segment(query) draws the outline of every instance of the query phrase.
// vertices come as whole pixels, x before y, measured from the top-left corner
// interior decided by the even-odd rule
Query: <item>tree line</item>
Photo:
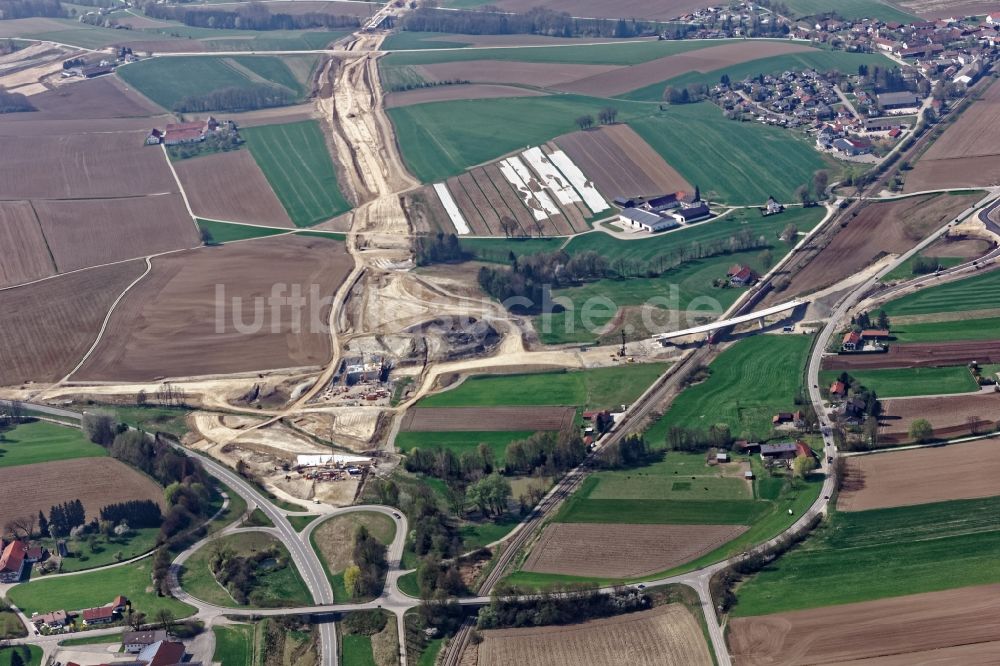
[[[439,232],[431,236],[417,236],[414,242],[414,248],[417,264],[423,266],[435,263],[448,263],[465,261],[473,256],[462,247],[456,234]]]
[[[100,520],[118,524],[125,522],[132,528],[148,528],[160,526],[162,519],[162,513],[158,504],[151,500],[131,500],[124,502],[111,504],[101,508],[99,514]]]
[[[589,591],[575,592],[547,592],[531,595],[527,598],[519,596],[506,596],[506,592],[514,590],[498,590],[490,603],[478,612],[477,629],[513,628],[573,624],[592,619],[619,615],[646,609],[651,606],[651,601],[644,592],[630,588],[623,588],[614,592]]]
[[[408,13],[400,20],[401,30],[420,32],[434,32],[481,35],[492,34],[535,34],[560,37],[611,37],[622,38],[657,34],[658,23],[631,19],[589,19],[573,18],[569,13],[555,11],[542,7],[536,7],[522,13],[507,13],[492,5],[485,5],[475,9],[453,11],[424,6]]]
[[[31,103],[25,95],[21,93],[9,92],[0,88],[0,114],[37,111],[36,107]]]
[[[203,95],[186,96],[175,103],[172,108],[177,113],[193,113],[215,111],[245,111],[290,105],[295,103],[297,95],[288,89],[281,86],[266,84],[253,84],[246,87],[231,86],[217,89]]]
[[[243,4],[236,10],[213,8],[188,8],[181,6],[159,4],[152,1],[141,4],[142,12],[152,18],[177,21],[189,26],[216,29],[235,29],[264,31],[285,30],[357,28],[362,24],[357,16],[339,15],[320,12],[309,12],[300,14],[272,13],[265,4],[257,2],[250,2]]]
[[[252,601],[256,605],[267,606],[269,600],[264,598],[254,598],[253,593],[258,580],[257,572],[264,561],[273,559],[277,563],[269,570],[274,571],[282,569],[288,566],[287,558],[282,555],[276,544],[247,555],[237,553],[228,546],[219,546],[211,553],[209,567],[218,583],[225,588],[237,603],[244,605]]]
[[[365,526],[361,525],[357,529],[354,535],[354,540],[351,565],[345,570],[344,576],[345,586],[349,594],[355,599],[377,596],[381,592],[383,581],[388,570],[388,564],[386,558],[386,547],[371,534]]]

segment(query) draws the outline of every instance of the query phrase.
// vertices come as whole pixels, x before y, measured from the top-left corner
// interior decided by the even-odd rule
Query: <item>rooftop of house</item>
[[[4,548],[2,555],[0,555],[0,572],[17,572],[21,570],[26,553],[26,549],[23,543],[19,540],[14,540]]]
[[[87,621],[110,618],[114,616],[114,609],[108,605],[103,607],[91,608],[83,610],[82,615],[84,620]]]

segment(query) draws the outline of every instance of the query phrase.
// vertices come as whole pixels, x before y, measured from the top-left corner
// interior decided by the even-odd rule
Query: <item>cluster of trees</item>
[[[587,448],[577,430],[571,427],[557,432],[537,432],[525,439],[512,442],[507,446],[505,451],[506,471],[513,474],[559,476],[580,464],[587,455]]]
[[[485,517],[498,517],[507,513],[508,505],[512,492],[510,483],[507,479],[498,473],[495,472],[469,485],[466,490],[466,501],[476,507]]]
[[[386,560],[386,547],[380,542],[363,526],[359,526],[355,533],[352,557],[352,563],[346,570],[344,575],[345,587],[354,599],[376,596],[380,593],[384,578],[388,570],[388,564]]]
[[[536,34],[563,37],[630,37],[655,34],[657,24],[633,19],[578,19],[565,12],[558,12],[539,6],[522,13],[506,13],[491,5],[485,5],[476,9],[453,11],[424,6],[408,13],[401,19],[400,25],[403,30],[419,32],[436,32],[466,34]]]
[[[257,582],[257,572],[260,564],[266,560],[273,559],[277,562],[271,571],[283,569],[287,564],[276,545],[247,555],[238,554],[229,547],[222,546],[217,548],[211,553],[209,565],[212,572],[219,584],[224,586],[238,604],[247,604],[250,600]],[[262,600],[258,599],[254,603],[259,605]]]
[[[608,106],[601,109],[598,113],[597,121],[601,124],[606,125],[610,125],[615,123],[617,118],[618,112],[617,108]],[[595,122],[594,116],[590,114],[586,114],[575,118],[575,122],[581,130],[587,130],[594,126]],[[506,234],[510,237],[509,233]]]
[[[683,104],[699,102],[705,99],[709,96],[709,87],[703,83],[692,83],[685,87],[679,88],[669,85],[665,87],[662,96],[662,100],[670,104]],[[727,80],[729,75],[724,75]]]
[[[86,523],[86,513],[82,502],[78,499],[51,506],[46,526],[48,533],[55,538],[69,535],[72,530]]]
[[[239,149],[245,143],[236,131],[229,132],[213,132],[208,134],[202,142],[178,145],[168,147],[170,155],[175,159],[185,159],[208,153],[225,152]]]
[[[24,94],[18,93],[13,93],[0,88],[0,114],[23,112],[29,112],[37,110]]]
[[[828,199],[826,190],[829,184],[829,172],[822,169],[816,171],[811,182],[802,184],[796,189],[795,196],[805,207],[814,206],[817,200],[824,200]]]
[[[272,13],[265,4],[257,2],[247,2],[235,10],[192,8],[161,4],[150,0],[142,5],[143,12],[148,16],[160,19],[177,21],[189,26],[217,29],[266,30],[299,30],[317,28],[355,28],[360,26],[360,20],[357,16],[340,15],[318,12],[309,12],[300,14]]]
[[[64,17],[68,14],[59,0],[5,0],[0,6],[0,20],[14,19],[32,17],[52,17],[57,18]]]
[[[414,448],[407,456],[404,466],[408,471],[427,474],[448,481],[460,481],[469,482],[474,481],[494,472],[496,466],[493,452],[487,444],[480,444],[475,450],[465,451],[460,457],[451,450],[443,448],[429,449]]]
[[[439,232],[431,236],[419,236],[415,239],[414,248],[418,265],[427,265],[435,263],[448,263],[464,261],[472,257],[469,253],[463,249],[457,236],[452,233]]]
[[[622,440],[605,447],[600,453],[601,462],[606,466],[614,468],[623,468],[646,464],[654,454],[646,441],[640,434],[630,434]]]
[[[875,328],[885,330],[890,330],[890,319],[884,310],[880,310],[876,313],[864,311],[851,318],[851,323],[852,329],[859,332],[866,329],[871,329]]]
[[[227,87],[218,89],[203,95],[186,96],[173,105],[173,111],[181,113],[191,113],[215,111],[245,111],[290,105],[296,102],[296,94],[287,88],[266,84],[255,84],[245,87]]]
[[[11,647],[11,652],[9,660],[9,666],[26,666],[32,663],[31,657],[29,649],[26,645],[22,645],[16,648]]]
[[[160,526],[162,519],[162,513],[158,504],[151,500],[131,500],[124,502],[107,505],[99,510],[100,521],[107,521],[114,524],[125,522],[132,528],[147,528]]]
[[[862,78],[862,86],[873,87],[880,92],[915,90],[917,85],[915,81],[907,81],[903,76],[901,69],[897,67],[890,68],[860,64],[858,68],[858,75]]]
[[[677,425],[671,425],[666,434],[665,442],[668,449],[677,451],[694,452],[704,452],[711,448],[728,449],[732,446],[734,439],[727,424],[712,424],[707,429],[689,428]]]
[[[509,628],[573,624],[596,618],[607,617],[647,609],[652,602],[643,592],[628,587],[612,593],[596,591],[572,592],[549,592],[532,595],[528,598],[521,596],[505,596],[499,591],[488,606],[484,606],[479,613],[477,623],[479,629]]]

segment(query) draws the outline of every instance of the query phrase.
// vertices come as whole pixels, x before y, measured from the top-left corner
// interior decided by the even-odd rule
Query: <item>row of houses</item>
[[[61,631],[75,623],[76,618],[80,618],[84,626],[92,627],[110,624],[121,619],[130,606],[128,598],[122,595],[117,595],[111,603],[103,606],[85,609],[77,613],[69,612],[63,609],[57,610],[42,614],[34,613],[29,621],[38,629],[44,628],[52,631]]]

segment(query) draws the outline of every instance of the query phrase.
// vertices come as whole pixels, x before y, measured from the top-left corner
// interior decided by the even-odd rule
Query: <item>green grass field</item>
[[[656,104],[615,100],[619,121],[627,123],[691,183],[698,184],[705,197],[734,205],[763,204],[770,194],[783,201],[792,201],[796,187],[810,180],[816,170],[835,166],[791,132],[757,123],[743,123],[727,120],[718,108],[706,102],[672,107],[662,112]],[[423,182],[435,182],[528,145],[536,145],[576,129],[573,119],[583,114],[595,114],[610,103],[605,99],[575,95],[436,102],[389,109],[404,159],[410,170]],[[764,161],[774,166],[765,172],[755,168]],[[747,178],[747,171],[754,171],[754,178]]]
[[[909,23],[919,19],[913,15],[904,12],[898,8],[887,3],[876,0],[839,0],[834,4],[820,0],[788,0],[786,4],[795,18],[818,15],[833,11],[841,17],[848,20],[866,18],[871,18],[889,22]]]
[[[200,47],[207,51],[255,51],[310,50],[326,48],[329,43],[349,33],[348,30],[331,31],[309,30],[269,30],[265,31],[205,28],[189,26],[175,22],[164,22],[164,26],[147,28],[140,31],[132,31],[133,37],[148,40],[164,38],[171,39],[179,38],[192,40],[196,42],[192,49]]]
[[[258,227],[250,225],[217,222],[198,218],[197,222],[199,229],[210,233],[212,241],[219,244],[234,241],[271,236],[289,232],[286,230]]]
[[[920,276],[913,273],[912,267],[916,257],[914,256],[904,262],[899,266],[888,273],[881,279],[885,282],[895,280],[906,280],[915,278]],[[966,259],[955,257],[937,257],[939,268],[951,268],[967,261]]]
[[[107,604],[118,594],[125,595],[131,600],[136,611],[145,613],[148,617],[155,617],[156,612],[162,609],[170,610],[179,619],[193,614],[196,609],[170,597],[160,597],[151,589],[151,557],[132,564],[71,576],[56,578],[40,578],[13,588],[8,592],[8,599],[29,616],[34,612],[46,612],[59,609],[76,610]]]
[[[825,211],[822,207],[810,208],[790,208],[780,215],[761,217],[757,211],[741,210],[716,220],[712,220],[679,230],[652,236],[639,241],[621,240],[600,232],[588,233],[576,236],[565,246],[566,251],[571,254],[589,251],[597,252],[612,262],[618,259],[642,262],[653,262],[658,255],[668,255],[696,243],[707,243],[727,239],[746,229],[757,236],[773,239],[789,224],[795,224],[801,233],[811,230],[823,218]],[[774,254],[786,249],[782,244],[774,245]]]
[[[826,526],[796,549],[780,558],[740,587],[734,614],[744,616],[765,614],[984,584],[1000,582],[1000,567],[996,566],[995,554],[1000,546],[1000,497],[846,513],[835,513]]]
[[[241,133],[255,159],[294,223],[300,227],[310,226],[350,210],[351,206],[340,191],[334,167],[321,129],[317,121],[309,120],[300,122],[243,129]]]
[[[534,433],[531,431],[505,431],[499,432],[491,431],[469,432],[422,432],[404,431],[397,434],[394,445],[404,453],[408,453],[414,448],[443,448],[453,450],[458,456],[467,451],[476,449],[480,443],[486,443],[494,453],[497,459],[502,459],[507,445],[511,442],[525,439]]]
[[[353,535],[357,527],[364,525],[381,544],[388,546],[395,537],[396,525],[392,518],[380,513],[367,511],[351,513],[330,519],[310,533],[311,546],[317,553],[333,589],[335,601],[346,602],[352,600],[345,585],[344,571],[350,559],[349,553],[353,547]],[[341,527],[349,528],[342,533],[348,537],[336,543],[336,551],[323,551],[318,546],[317,539],[322,537],[325,531],[339,531]]]
[[[463,545],[462,550],[467,552],[482,547],[499,540],[506,535],[520,522],[520,518],[509,513],[497,520],[474,524],[470,523],[462,525],[459,530]]]
[[[383,42],[381,48],[386,51],[393,51],[415,49],[450,48],[461,48],[471,44],[467,36],[457,34],[428,32],[401,31],[390,34]]]
[[[660,494],[671,495],[670,500],[647,497],[626,499],[622,498],[608,498],[623,488],[621,483],[602,488],[602,480],[596,476],[586,479],[580,489],[563,506],[555,518],[556,522],[582,523],[689,524],[736,524],[749,525],[772,508],[770,503],[743,499],[678,499],[685,491],[681,490],[673,491],[676,481],[663,481],[669,490]],[[689,493],[695,498],[702,492],[707,496],[726,493],[718,489],[726,486],[713,481],[716,491],[702,491],[703,487],[710,484],[686,476],[686,482],[692,483]],[[646,489],[657,484],[645,484]],[[600,498],[593,497],[595,492],[600,494]]]
[[[253,666],[254,662],[253,655],[254,625],[231,624],[226,626],[213,627],[216,643],[213,661],[221,663],[221,666]]]
[[[80,429],[41,421],[17,425],[12,430],[0,431],[0,468],[87,457],[99,457],[107,455],[107,451],[102,447],[89,441]]]
[[[23,637],[27,635],[27,631],[17,614],[11,611],[0,611],[0,640]]]
[[[950,321],[894,324],[892,328],[892,333],[898,343],[912,343],[935,342],[988,340],[1000,339],[1000,317],[978,319],[962,319]]]
[[[640,136],[690,183],[700,185],[702,197],[735,205],[762,205],[770,195],[783,202],[793,202],[796,188],[811,181],[814,171],[821,169],[839,170],[837,165],[823,156],[789,130],[759,124],[727,120],[717,107],[707,102],[672,107],[662,115],[628,122]],[[768,169],[757,168],[762,164],[768,164]]]
[[[417,666],[434,666],[444,643],[444,639],[436,639],[429,642],[424,650],[420,655]]]
[[[42,648],[36,645],[30,645],[21,647],[8,647],[0,650],[0,666],[11,666],[12,655],[17,651],[22,658],[22,662],[27,666],[40,666],[42,661],[43,653]],[[28,652],[28,660],[23,659],[23,652],[26,648]]]
[[[175,408],[150,406],[116,406],[107,406],[106,409],[114,412],[118,420],[130,426],[154,433],[160,431],[169,433],[178,437],[183,437],[189,430],[186,423],[186,419],[191,410],[179,407]]]
[[[273,56],[237,56],[233,57],[199,56],[183,58],[159,58],[142,60],[117,69],[118,75],[129,84],[167,110],[172,110],[179,101],[188,96],[202,96],[222,88],[245,88],[264,83],[282,86],[299,98],[306,92],[304,86],[292,70],[281,58]]]
[[[666,364],[637,364],[626,366],[562,372],[495,376],[473,376],[454,389],[425,398],[418,404],[423,407],[492,406],[511,405],[570,405],[590,409],[614,408],[633,401],[665,371]]]
[[[966,366],[949,366],[947,367],[929,367],[882,369],[859,371],[849,371],[851,375],[864,386],[875,391],[880,398],[887,398],[944,394],[954,394],[978,391],[979,387]],[[828,386],[842,373],[839,369],[820,372],[820,384]]]
[[[594,500],[608,499],[649,500],[749,500],[754,498],[750,484],[738,476],[723,476],[724,468],[736,466],[708,466],[705,461],[705,455],[670,451],[666,453],[661,461],[633,469],[617,471],[602,471],[591,475],[596,481],[587,498]]]
[[[710,366],[711,374],[708,379],[687,389],[677,397],[665,415],[646,432],[646,439],[656,445],[661,444],[670,425],[706,429],[713,424],[728,423],[733,436],[755,439],[765,439],[771,432],[771,418],[778,411],[795,411],[793,402],[800,387],[811,340],[807,335],[759,335],[742,340],[722,353]]]
[[[1000,271],[992,271],[961,280],[923,289],[889,302],[883,307],[888,315],[919,315],[943,312],[959,312],[997,308],[998,302],[996,295],[1000,289]]]
[[[288,516],[288,519],[293,528],[299,533],[320,516],[318,515],[307,515],[305,516]]]
[[[310,593],[289,556],[286,547],[269,535],[258,532],[247,532],[225,536],[199,549],[183,565],[180,577],[183,588],[194,597],[220,606],[239,607],[227,590],[218,583],[209,567],[210,558],[214,547],[230,547],[238,554],[248,554],[277,544],[280,557],[287,564],[282,568],[263,571],[258,569],[256,583],[249,594],[250,607],[274,607],[288,605],[307,605],[313,601]]]
[[[852,53],[822,49],[813,50],[758,59],[706,72],[692,71],[680,76],[638,89],[622,96],[627,99],[659,102],[662,98],[664,87],[670,85],[680,89],[692,84],[705,84],[710,86],[718,83],[722,75],[727,75],[734,81],[763,74],[768,75],[777,75],[789,70],[815,69],[821,72],[833,70],[856,73],[860,65],[884,68],[893,66],[892,61],[877,53]]]
[[[676,330],[703,323],[705,318],[716,319],[745,291],[739,288],[716,288],[712,280],[724,278],[729,267],[736,263],[748,264],[761,275],[781,257],[772,255],[772,261],[765,265],[760,259],[761,250],[753,250],[688,262],[655,278],[604,279],[578,286],[554,290],[551,296],[563,304],[564,310],[534,316],[534,326],[544,344],[593,341],[604,336],[617,337],[619,330],[606,331],[602,328],[611,321],[620,307],[644,306],[652,326],[645,326],[641,318],[625,325],[630,338],[641,337],[668,330]],[[671,320],[671,314],[681,317],[676,321]],[[641,330],[627,330],[638,326]]]
[[[354,666],[376,666],[372,646],[371,637],[366,635],[350,634],[344,634],[341,638],[341,653],[342,663]]]
[[[158,528],[132,529],[128,537],[113,536],[109,538],[100,536],[92,548],[85,540],[81,540],[75,545],[71,544],[70,548],[76,556],[63,559],[61,572],[67,573],[86,570],[108,565],[127,560],[152,551],[157,544]],[[39,541],[52,552],[56,552],[56,539],[45,538]],[[120,561],[115,555],[121,554]]]

